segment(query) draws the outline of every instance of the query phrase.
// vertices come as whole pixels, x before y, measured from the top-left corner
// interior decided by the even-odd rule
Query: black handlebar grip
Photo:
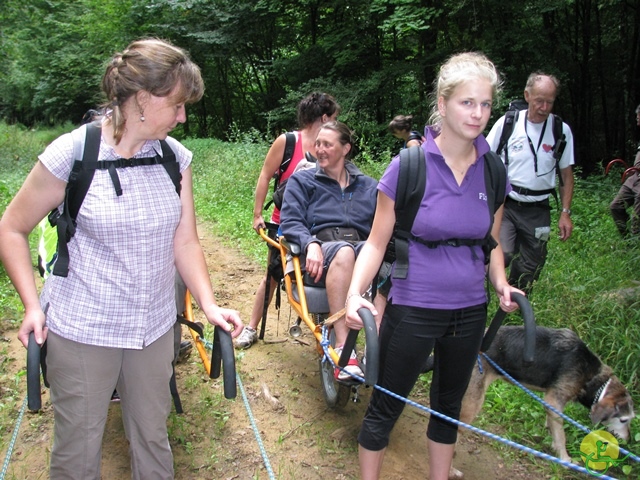
[[[366,348],[365,366],[364,371],[365,377],[365,384],[371,386],[375,385],[377,381],[379,370],[379,352],[377,327],[371,311],[364,307],[357,310],[363,322],[365,334]],[[348,363],[351,353],[354,349],[359,332],[359,330],[350,329],[337,366],[344,367]]]
[[[522,315],[524,323],[525,339],[523,358],[524,362],[529,363],[533,362],[535,358],[536,340],[536,324],[533,309],[528,299],[524,295],[514,292],[511,295],[511,299],[519,305]]]
[[[535,358],[536,330],[536,326],[535,319],[532,307],[528,299],[523,295],[516,292],[511,292],[511,299],[517,303],[520,308],[524,323],[525,337],[525,344],[523,354],[523,359],[525,363],[529,363],[533,362]],[[504,319],[507,314],[503,310],[499,308],[484,336],[480,351],[484,352],[488,351],[493,340]]]
[[[366,343],[365,360],[365,384],[371,386],[375,385],[377,382],[379,371],[379,347],[378,332],[374,317],[370,310],[363,307],[358,310],[358,313],[362,320],[364,325]]]
[[[40,345],[37,344],[34,332],[30,332],[27,353],[27,387],[28,409],[33,412],[41,410],[41,393],[40,370]]]
[[[222,365],[224,390],[225,398],[229,399],[236,398],[237,394],[235,359],[234,350],[230,332],[224,330],[217,326],[214,329],[214,337],[210,373],[210,378],[219,378],[221,371],[221,363]]]

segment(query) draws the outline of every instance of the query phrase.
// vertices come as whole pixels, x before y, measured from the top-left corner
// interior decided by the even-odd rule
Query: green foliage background
[[[494,109],[498,115],[510,99],[521,97],[527,75],[537,69],[558,75],[564,86],[555,108],[573,129],[576,141],[576,157],[585,174],[597,171],[602,162],[616,156],[630,157],[638,137],[632,112],[640,100],[640,0],[372,0],[368,2],[353,0],[107,0],[0,0],[0,117],[12,123],[53,125],[66,121],[77,123],[84,111],[100,102],[99,84],[106,60],[137,38],[151,36],[166,38],[187,49],[201,68],[207,89],[203,101],[190,109],[189,120],[177,134],[227,139],[235,124],[242,131],[258,130],[271,136],[291,128],[297,101],[314,89],[332,93],[344,107],[341,119],[366,138],[368,146],[378,159],[384,150],[395,146],[385,127],[396,114],[413,114],[418,128],[427,121],[430,109],[428,96],[439,64],[449,55],[466,50],[481,50],[495,62],[505,79],[505,93]]]

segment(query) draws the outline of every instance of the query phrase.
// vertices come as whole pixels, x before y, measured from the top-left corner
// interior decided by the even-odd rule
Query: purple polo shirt
[[[461,185],[457,184],[452,172],[446,163],[434,140],[437,134],[427,127],[427,137],[422,146],[427,164],[427,187],[411,231],[414,236],[429,241],[457,238],[479,239],[484,238],[490,227],[490,209],[488,204],[484,176],[484,155],[490,147],[483,136],[478,137],[474,142],[478,156],[476,162],[469,168]],[[463,246],[457,247],[440,245],[434,249],[410,239],[409,246],[409,266],[407,279],[393,279],[389,297],[395,304],[436,309],[457,309],[481,304],[487,301],[484,283],[486,270],[481,246]],[[379,182],[377,189],[395,201],[399,166],[399,157],[395,157]]]

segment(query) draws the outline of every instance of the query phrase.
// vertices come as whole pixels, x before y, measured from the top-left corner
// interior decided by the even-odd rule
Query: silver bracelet
[[[349,295],[348,295],[345,301],[345,310],[347,307],[348,303],[350,299],[351,298],[356,296],[361,297],[363,296],[357,293],[353,293]]]

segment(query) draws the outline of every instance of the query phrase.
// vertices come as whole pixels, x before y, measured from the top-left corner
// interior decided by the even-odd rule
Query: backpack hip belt
[[[523,195],[535,196],[539,196],[549,194],[555,194],[556,190],[553,188],[541,190],[535,190],[522,187],[512,184],[512,190],[517,193]]]
[[[505,205],[510,204],[514,204],[520,207],[537,207],[550,209],[549,200],[548,198],[543,200],[530,202],[520,201],[508,196],[505,200]]]
[[[548,195],[552,195],[557,205],[560,205],[557,192],[555,188],[553,188],[542,190],[537,190],[529,189],[512,184],[512,190],[517,193],[522,195],[537,196]],[[530,203],[535,204],[540,202],[518,202],[524,204]],[[548,198],[540,201],[541,202],[548,202]]]

